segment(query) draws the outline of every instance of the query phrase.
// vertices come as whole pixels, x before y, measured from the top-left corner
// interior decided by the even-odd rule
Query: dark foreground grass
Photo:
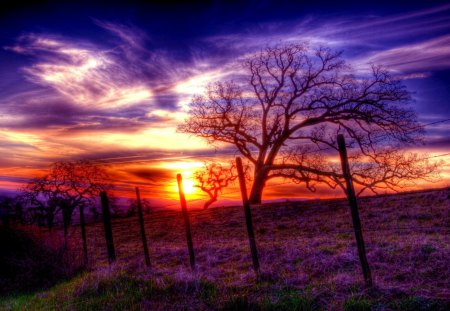
[[[1,310],[177,310],[328,310],[332,307],[321,302],[321,297],[317,296],[309,289],[300,290],[266,282],[256,282],[252,287],[220,287],[205,279],[192,277],[188,279],[180,280],[156,277],[149,274],[142,276],[134,276],[122,271],[87,273],[77,277],[71,281],[62,283],[47,291],[30,295],[24,295],[0,299]],[[411,296],[404,296],[394,300],[388,300],[380,293],[374,290],[363,295],[359,294],[347,298],[341,306],[334,306],[332,310],[448,310],[450,304],[442,301]]]
[[[112,267],[108,267],[102,224],[95,224],[88,227],[90,271],[47,290],[28,295],[19,295],[1,298],[0,310],[450,310],[450,271],[449,267],[450,249],[450,210],[449,189],[360,199],[360,210],[369,263],[371,267],[375,286],[369,290],[364,288],[346,200],[319,200],[308,202],[275,204],[253,208],[255,231],[261,263],[262,276],[258,281],[252,271],[242,207],[217,208],[191,212],[192,230],[197,261],[196,272],[190,272],[182,219],[177,212],[159,212],[146,216],[146,226],[151,256],[152,270],[145,268],[137,218],[115,220],[113,224],[117,261]],[[74,251],[80,253],[79,232],[77,228],[70,233]]]

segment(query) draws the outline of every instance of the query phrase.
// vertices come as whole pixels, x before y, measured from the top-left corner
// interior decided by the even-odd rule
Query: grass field
[[[152,266],[150,270],[145,267],[137,217],[113,220],[113,231],[117,260],[112,266],[108,265],[102,223],[87,226],[89,255],[90,261],[88,271],[44,291],[1,298],[0,306],[4,310],[217,310],[450,310],[450,189],[442,189],[358,199],[368,259],[374,282],[374,288],[365,290],[347,203],[344,199],[277,203],[252,208],[254,225],[262,275],[257,280],[252,268],[244,216],[243,207],[228,207],[191,211],[190,216],[197,263],[195,273],[190,270],[183,222],[180,211],[158,211],[145,216],[147,236]],[[80,228],[74,227],[70,233],[70,250],[81,255]]]

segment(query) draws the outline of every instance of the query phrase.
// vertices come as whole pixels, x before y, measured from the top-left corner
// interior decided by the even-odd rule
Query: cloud
[[[181,60],[175,52],[157,47],[149,34],[132,24],[127,25],[94,19],[95,24],[111,35],[100,43],[55,35],[31,33],[20,37],[15,45],[7,48],[12,51],[30,56],[34,63],[24,67],[23,71],[27,78],[45,88],[38,97],[28,98],[23,93],[15,114],[9,109],[7,118],[0,118],[0,123],[9,127],[64,127],[64,131],[103,130],[112,131],[116,128],[129,132],[142,130],[147,126],[163,126],[169,119],[153,112],[158,111],[176,112],[186,106],[192,95],[203,92],[205,84],[216,80],[236,77],[235,61],[272,43],[309,41],[312,45],[327,44],[344,51],[350,62],[366,67],[369,62],[380,63],[398,72],[403,78],[412,79],[430,77],[432,70],[449,67],[450,36],[446,35],[413,43],[398,45],[411,31],[425,35],[432,31],[450,28],[445,14],[450,8],[449,4],[425,10],[386,17],[373,16],[357,17],[333,17],[324,22],[323,17],[311,16],[298,21],[271,23],[261,23],[245,30],[218,36],[209,36],[192,43],[191,47],[183,52],[185,56]],[[380,42],[390,36],[383,46]]]
[[[64,134],[66,138],[85,132],[86,133],[101,132],[130,134],[137,133],[149,128],[159,128],[177,124],[182,116],[165,110],[150,110],[144,105],[129,107],[112,111],[100,109],[96,107],[88,107],[80,106],[49,90],[34,90],[0,99],[0,127],[12,131],[44,132],[48,134],[54,133],[58,135]]]
[[[149,39],[148,34],[139,28],[132,25],[126,25],[104,21],[99,20],[94,18],[95,23],[104,29],[107,30],[119,38],[124,47],[140,50],[145,50],[146,43]]]
[[[185,57],[179,58],[176,51],[170,51],[153,46],[147,46],[148,38],[147,34],[137,27],[96,20],[95,23],[107,31],[115,39],[111,41],[103,40],[102,45],[84,40],[44,33],[40,34],[32,33],[19,37],[15,45],[6,47],[7,50],[29,56],[34,63],[21,68],[26,78],[37,85],[53,89],[67,101],[84,108],[110,110],[118,111],[129,107],[146,106],[148,111],[152,109],[161,109],[171,111],[179,110],[179,103],[185,101],[190,94],[186,94],[175,89],[179,81],[183,81],[199,73],[195,59],[191,58],[189,49],[184,52]],[[105,46],[112,41],[112,46]]]
[[[57,127],[72,126],[78,123],[87,112],[80,107],[73,103],[64,99],[64,98],[44,89],[24,92],[4,98],[0,100],[0,127],[12,129],[43,129],[51,127]]]
[[[34,56],[37,60],[35,64],[23,68],[23,72],[31,81],[44,86],[49,86],[77,105],[87,107],[107,108],[112,109],[128,105],[150,101],[152,94],[149,86],[133,77],[132,73],[115,61],[111,53],[107,50],[103,50],[98,47],[80,42],[73,42],[67,39],[43,35],[30,34],[19,38],[19,44],[9,49],[17,52]]]
[[[450,68],[449,42],[450,20],[448,16],[450,5],[444,5],[428,9],[391,16],[364,15],[356,16],[347,15],[340,17],[332,16],[328,18],[312,15],[299,21],[261,23],[244,31],[205,38],[205,45],[215,52],[218,61],[228,58],[238,58],[257,51],[269,45],[290,43],[307,42],[312,46],[325,45],[337,50],[342,50],[346,59],[351,63],[355,63],[358,67],[365,66],[370,62],[374,62],[387,65],[399,73],[412,73],[423,75],[432,70]]]
[[[213,159],[225,154],[233,157],[234,151],[205,151],[206,146],[175,133],[175,125],[184,119],[183,112],[192,95],[203,92],[205,84],[216,80],[236,78],[236,61],[269,45],[307,41],[312,45],[328,45],[337,50],[344,50],[344,55],[350,63],[363,66],[370,62],[380,63],[396,70],[399,77],[406,79],[428,78],[434,70],[450,68],[450,44],[448,12],[450,5],[387,17],[379,16],[312,16],[296,21],[259,24],[253,27],[224,34],[193,39],[190,46],[176,51],[157,45],[150,34],[135,26],[94,20],[97,25],[106,31],[103,40],[87,40],[45,33],[31,33],[18,38],[16,44],[6,49],[27,56],[31,63],[24,66],[22,73],[40,88],[0,99],[0,126],[9,136],[0,139],[10,164],[19,165],[24,158],[26,165],[61,158],[67,159],[87,157],[92,159],[117,158],[109,161],[118,165],[134,161],[168,161],[172,158],[195,159]],[[151,175],[166,176],[160,170],[137,168],[129,172],[131,178],[149,179]]]
[[[128,170],[128,173],[139,179],[147,181],[151,181],[152,183],[156,182],[160,182],[164,180],[174,179],[174,175],[173,172],[166,169],[156,167],[150,168],[146,168],[140,167],[142,168],[136,168]]]
[[[446,68],[450,68],[450,35],[447,35],[411,44],[408,44],[378,52],[372,53],[364,58],[364,62],[378,63],[389,68],[403,73],[420,72],[435,70],[441,70]]]

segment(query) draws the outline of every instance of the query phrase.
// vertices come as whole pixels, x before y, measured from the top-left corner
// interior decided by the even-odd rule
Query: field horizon
[[[42,292],[2,299],[0,306],[4,310],[35,309],[43,310],[49,307],[61,310],[121,310],[242,310],[445,310],[449,305],[449,281],[448,259],[450,255],[449,224],[450,188],[438,189],[359,198],[359,208],[368,259],[374,282],[373,289],[365,289],[357,251],[347,199],[335,199],[271,203],[252,208],[253,219],[262,275],[258,279],[253,271],[242,205],[189,211],[196,261],[196,271],[190,271],[183,220],[179,211],[156,211],[145,215],[145,224],[152,268],[145,267],[137,216],[113,219],[112,224],[117,260],[112,265],[108,265],[103,225],[96,223],[87,225],[89,269],[75,278]],[[82,251],[79,227],[74,225],[69,232],[69,249],[81,258]]]

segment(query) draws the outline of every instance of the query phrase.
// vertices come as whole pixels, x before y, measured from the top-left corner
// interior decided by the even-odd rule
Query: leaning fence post
[[[105,191],[100,192],[101,197],[102,209],[103,218],[104,222],[105,236],[107,247],[109,263],[111,264],[116,259],[112,232],[111,219],[108,200],[107,195]]]
[[[182,178],[181,174],[177,174],[177,180],[182,211],[183,216],[185,224],[186,231],[186,235],[189,253],[191,269],[194,270],[195,268],[195,257],[192,239],[189,218],[187,210],[187,206],[182,182]]]
[[[365,247],[362,232],[357,203],[356,198],[349,166],[345,142],[344,136],[340,133],[337,137],[338,144],[343,174],[346,182],[347,194],[351,211],[352,218],[356,241],[357,242],[358,252],[363,272],[366,287],[372,287],[372,279],[370,270],[366,255]]]
[[[249,201],[247,195],[244,172],[243,171],[242,161],[240,157],[236,157],[236,162],[242,199],[245,213],[246,223],[247,230],[248,234],[254,270],[258,276],[260,272],[260,268],[257,250],[252,221],[252,219]]]
[[[87,265],[88,261],[87,246],[86,231],[85,226],[84,207],[85,206],[80,206],[80,224],[82,237],[83,245],[83,252],[84,264]]]
[[[148,267],[150,267],[150,260],[145,230],[143,215],[142,210],[140,195],[140,192],[138,187],[136,187],[137,206],[141,233],[142,240],[144,253],[146,265]]]

